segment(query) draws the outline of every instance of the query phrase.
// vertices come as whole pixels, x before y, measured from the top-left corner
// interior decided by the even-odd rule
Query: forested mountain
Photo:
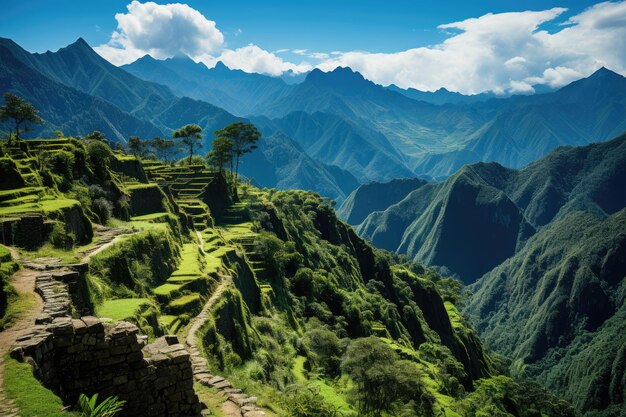
[[[495,414],[517,417],[576,417],[570,405],[537,385],[504,376],[499,361],[484,349],[475,331],[459,313],[460,292],[454,282],[421,265],[396,258],[373,247],[337,218],[329,201],[312,192],[263,190],[241,183],[233,185],[234,177],[201,164],[171,165],[159,160],[138,158],[110,148],[102,140],[63,138],[24,140],[18,145],[0,141],[0,162],[2,214],[11,222],[0,242],[0,321],[3,361],[2,413],[6,402],[22,415],[73,416],[81,393],[121,398],[119,417],[145,415],[146,408],[159,417],[199,417],[203,415],[286,416],[436,416],[442,413],[454,417]],[[35,215],[52,225],[49,232],[27,233]],[[27,303],[37,290],[42,295],[43,303]]]
[[[626,253],[626,134],[610,141],[579,147],[561,147],[522,170],[512,170],[495,163],[468,165],[444,182],[426,183],[383,211],[372,212],[358,227],[359,232],[378,246],[388,248],[433,265],[444,266],[443,271],[455,273],[466,283],[472,283],[466,311],[471,317],[490,348],[512,359],[511,370],[518,376],[531,378],[560,393],[580,410],[594,415],[615,416],[624,406],[626,338],[624,330]]]
[[[362,185],[358,189],[354,190],[342,204],[337,212],[339,216],[351,225],[358,225],[371,213],[377,211],[386,209],[390,206],[404,199],[409,193],[426,184],[424,180],[409,178],[402,178],[400,179],[395,179],[385,183],[374,182]]]
[[[380,247],[399,252],[432,265],[444,266],[469,284],[514,254],[538,228],[569,212],[580,210],[610,214],[626,206],[626,194],[622,191],[626,180],[626,135],[611,141],[577,148],[559,148],[540,160],[519,171],[506,168],[496,163],[468,165],[444,182],[429,183],[410,193],[406,198],[382,211],[371,213],[358,228],[359,232]]]
[[[289,85],[277,78],[230,69],[220,63],[211,69],[188,58],[176,58],[160,61],[145,57],[123,68],[142,78],[168,85],[173,91],[210,102],[240,115],[268,116],[287,135],[300,144],[310,156],[323,162],[337,165],[349,171],[362,182],[412,176],[445,179],[466,164],[480,161],[497,162],[510,168],[519,168],[539,158],[555,148],[564,145],[580,145],[610,139],[626,129],[626,123],[621,115],[626,112],[624,97],[624,77],[605,69],[561,89],[528,96],[515,96],[500,98],[487,94],[467,96],[442,90],[430,93],[390,86],[386,88],[375,84],[349,68],[338,68],[328,73],[316,69],[307,74],[303,81]],[[342,149],[355,141],[364,147],[362,156],[346,156]],[[340,150],[328,152],[326,145],[331,137]]]
[[[517,376],[533,378],[573,403],[579,411],[606,410],[602,415],[617,415],[625,407],[624,394],[626,387],[626,208],[608,216],[596,213],[579,211],[569,212],[538,231],[518,253],[495,268],[470,287],[472,295],[466,309],[490,348],[513,359],[512,369]]]
[[[17,58],[13,51],[0,44],[0,92],[11,91],[23,97],[37,106],[47,123],[41,126],[37,125],[29,126],[34,134],[43,134],[52,136],[54,131],[58,130],[78,135],[84,135],[94,130],[102,131],[107,137],[120,142],[125,141],[130,135],[139,135],[145,137],[151,137],[161,134],[161,130],[149,121],[145,121],[126,112],[106,100],[90,95],[50,79],[35,69],[28,66]]]
[[[294,139],[305,151],[310,156],[323,163],[339,167],[349,172],[361,182],[378,181],[401,177],[409,177],[413,174],[405,164],[405,159],[382,134],[367,128],[355,124],[333,114],[317,112],[310,114],[302,111],[298,111],[281,118],[273,119],[271,124],[266,124],[267,128],[282,132]]]

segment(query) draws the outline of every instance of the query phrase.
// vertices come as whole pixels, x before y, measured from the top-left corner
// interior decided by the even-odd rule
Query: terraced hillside
[[[161,351],[181,355],[179,341],[189,353],[196,394],[208,408],[202,413],[227,416],[287,415],[304,404],[319,415],[355,416],[362,412],[358,374],[341,364],[363,345],[371,345],[389,363],[379,370],[391,384],[413,384],[409,390],[395,392],[383,411],[387,416],[400,411],[428,415],[442,409],[451,417],[497,409],[515,416],[530,416],[529,410],[540,410],[545,415],[572,415],[567,405],[534,386],[535,396],[527,398],[519,394],[528,388],[498,373],[498,366],[457,311],[455,289],[435,273],[411,263],[400,264],[388,254],[374,249],[337,218],[328,201],[311,192],[262,190],[240,184],[235,202],[226,178],[201,165],[170,165],[114,152],[103,142],[62,139],[20,142],[19,146],[3,146],[3,180],[1,221],[4,227],[3,243],[10,246],[13,256],[2,255],[3,287],[2,322],[10,330],[56,320],[57,313],[75,317],[72,325],[93,324],[96,316],[112,331],[128,331],[131,322],[152,343],[143,354],[157,361]],[[23,365],[10,358],[2,366],[8,371],[3,383],[12,402],[25,415],[40,415],[28,399],[32,394],[52,396],[45,403],[54,408],[67,399],[61,391],[47,392]],[[28,297],[36,299],[32,287],[20,285],[21,275],[13,273],[18,263],[35,282],[40,270],[57,271],[46,280],[67,279],[44,285],[45,304],[42,314],[25,315]],[[58,409],[43,410],[50,415],[68,415]],[[39,233],[23,232],[35,223]],[[18,330],[7,345],[20,338]]]

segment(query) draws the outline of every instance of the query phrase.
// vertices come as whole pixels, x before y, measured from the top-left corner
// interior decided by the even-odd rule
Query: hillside
[[[513,368],[519,376],[530,377],[562,395],[580,411],[605,410],[607,416],[624,408],[625,371],[624,362],[626,343],[624,278],[626,274],[626,208],[606,217],[583,212],[573,212],[543,228],[527,242],[523,249],[484,276],[469,289],[473,294],[465,310],[471,315],[479,331],[491,348],[513,359]]]
[[[122,142],[131,135],[150,137],[161,134],[161,130],[151,123],[140,119],[120,109],[114,105],[104,100],[87,94],[49,79],[41,73],[26,65],[15,56],[12,51],[0,44],[0,92],[13,91],[31,102],[36,104],[43,117],[48,123],[44,126],[31,126],[33,133],[44,132],[51,135],[55,129],[76,134],[86,134],[94,130],[102,131],[107,137]]]
[[[376,378],[385,378],[382,386],[399,388],[386,393],[386,403],[375,403],[387,416],[402,410],[410,415],[433,415],[442,410],[451,416],[497,412],[515,416],[575,416],[570,406],[545,391],[499,374],[496,363],[458,312],[455,285],[418,264],[397,262],[390,254],[373,248],[337,218],[329,203],[312,192],[263,190],[240,184],[241,201],[235,203],[224,177],[202,165],[168,165],[156,160],[144,160],[111,151],[103,142],[62,139],[23,141],[17,146],[2,145],[2,177],[12,179],[2,183],[0,216],[13,232],[1,235],[11,251],[0,251],[4,283],[3,340],[19,343],[3,364],[6,392],[0,392],[22,413],[72,415],[54,409],[61,404],[74,406],[78,392],[105,392],[128,401],[121,416],[131,415],[153,400],[155,416],[200,415],[201,402],[214,414],[239,412],[248,417],[286,415],[301,406],[318,415],[359,416],[371,377],[358,372],[375,361]],[[24,310],[24,300],[35,296],[24,282],[31,279],[44,300],[38,308]],[[76,379],[72,365],[79,361],[97,377]],[[146,378],[145,362],[159,368],[156,378]],[[21,361],[49,369],[47,374],[29,373],[29,366]],[[108,343],[92,344],[83,334],[102,338]],[[109,382],[110,364],[116,364],[115,383]],[[42,337],[50,342],[48,350],[40,351]],[[48,397],[46,402],[28,400],[35,395]],[[25,271],[13,274],[15,261]],[[105,359],[83,361],[93,354]],[[25,233],[39,226],[40,233]]]
[[[540,160],[519,171],[508,169],[494,163],[468,165],[444,182],[430,183],[412,192],[403,200],[382,211],[372,213],[358,227],[359,233],[373,242],[376,246],[402,253],[432,265],[442,266],[459,275],[464,282],[471,283],[517,252],[537,229],[575,210],[583,210],[604,214],[611,214],[626,206],[626,198],[621,191],[626,180],[626,135],[610,141],[577,148],[559,148]]]
[[[412,191],[426,184],[424,180],[409,178],[395,179],[385,183],[374,182],[362,185],[357,189],[353,191],[337,210],[337,215],[351,225],[358,225],[371,213],[377,211],[384,210],[390,206],[402,200]]]

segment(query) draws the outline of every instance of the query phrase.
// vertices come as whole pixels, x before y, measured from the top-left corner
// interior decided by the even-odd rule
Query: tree
[[[180,128],[173,133],[173,137],[181,139],[181,144],[188,148],[189,152],[189,164],[191,164],[194,152],[202,146],[201,140],[202,138],[202,129],[199,125],[195,124],[189,124]]]
[[[257,148],[256,143],[260,138],[261,134],[253,124],[239,122],[235,122],[214,133],[218,137],[224,137],[230,139],[233,143],[233,152],[235,160],[235,188],[238,180],[238,169],[240,157],[247,153],[248,153]]]
[[[41,124],[45,121],[40,117],[37,109],[30,103],[18,96],[17,96],[8,92],[4,94],[5,104],[4,106],[0,106],[0,121],[12,120],[15,127],[15,139],[19,140],[20,133],[24,133],[28,131],[26,124],[28,122]],[[20,129],[22,125],[24,125],[24,129]]]
[[[313,360],[325,373],[331,377],[338,377],[341,373],[340,367],[343,350],[341,341],[334,332],[323,328],[316,328],[308,331],[305,337],[306,346],[311,350]]]
[[[149,142],[149,146],[153,149],[158,159],[168,162],[169,161],[169,157],[171,153],[174,149],[176,144],[173,140],[167,140],[163,138],[157,136]]]
[[[408,405],[413,409],[413,414],[427,416],[432,414],[433,397],[427,391],[418,369],[413,362],[401,360],[393,349],[376,337],[369,337],[354,340],[347,349],[342,365],[343,371],[349,375],[354,384],[351,396],[358,408],[361,416],[380,417],[384,411],[393,412],[403,409]]]
[[[95,140],[108,144],[108,142],[105,136],[102,132],[98,131],[93,131],[85,136],[84,140],[90,141]]]
[[[214,139],[212,145],[213,149],[207,153],[207,158],[210,163],[218,167],[220,173],[223,173],[223,168],[227,163],[232,162],[233,156],[233,142],[229,138],[223,137],[218,137]]]
[[[130,153],[136,156],[141,157],[145,156],[147,146],[146,142],[142,141],[140,137],[136,136],[130,136],[128,142],[128,148]]]

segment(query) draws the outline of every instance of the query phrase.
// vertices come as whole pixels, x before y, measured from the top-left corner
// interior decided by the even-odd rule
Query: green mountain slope
[[[424,156],[416,165],[415,171],[419,174],[426,174],[436,177],[451,175],[464,164],[477,161],[494,161],[509,167],[518,168],[534,161],[559,146],[568,145],[578,146],[594,142],[608,140],[626,130],[626,122],[623,117],[626,107],[626,78],[603,67],[587,78],[576,81],[555,92],[524,97],[514,97],[507,100],[497,100],[477,105],[485,111],[496,103],[500,107],[495,116],[484,127],[472,134],[472,138],[462,149],[448,153]]]
[[[33,134],[44,133],[51,135],[57,129],[69,134],[84,135],[94,130],[102,131],[107,137],[117,141],[124,142],[130,135],[138,135],[144,137],[150,137],[161,134],[161,130],[150,122],[138,118],[120,109],[111,103],[51,80],[36,70],[29,67],[15,57],[9,49],[0,45],[0,92],[10,91],[23,97],[30,102],[35,104],[46,121],[45,125],[29,126]]]
[[[372,181],[388,180],[393,178],[413,176],[411,172],[405,164],[404,159],[388,140],[385,136],[369,129],[359,126],[333,114],[316,112],[312,114],[299,111],[287,115],[282,118],[272,120],[276,127],[298,142],[303,149],[312,157],[324,163],[340,167],[350,172],[362,183]]]
[[[379,183],[375,182],[362,185],[357,189],[353,191],[337,210],[339,217],[345,220],[348,224],[355,225],[359,224],[371,213],[375,211],[383,210],[405,198],[408,194],[426,183],[424,180],[409,178],[403,179],[395,179],[385,183]]]
[[[202,154],[210,149],[214,131],[241,119],[214,105],[187,97],[177,97],[165,86],[142,80],[109,63],[93,51],[82,39],[59,51],[42,54],[30,54],[9,39],[0,39],[0,51],[4,58],[0,66],[0,93],[10,90],[21,95],[40,109],[47,124],[35,127],[34,134],[47,131],[50,135],[58,129],[69,135],[84,135],[94,130],[102,131],[108,139],[123,143],[133,134],[146,139],[156,136],[169,136],[174,129],[189,123],[198,123],[204,130]],[[260,186],[288,188],[305,188],[315,190],[330,198],[342,201],[358,184],[352,176],[337,168],[327,166],[309,157],[285,135],[275,135],[260,145],[264,157],[259,159],[244,157],[241,172],[254,178]],[[289,155],[289,158],[274,158],[278,154]],[[269,136],[274,132],[263,131]],[[179,65],[189,64],[183,60]],[[283,84],[282,80],[273,80]]]
[[[626,337],[624,314],[626,310],[626,208],[608,217],[582,212],[572,212],[544,227],[515,255],[491,271],[469,288],[473,293],[466,310],[491,348],[512,358],[514,370],[521,376],[532,377],[561,394],[581,411],[602,410],[610,406],[616,410],[624,406]]]
[[[443,266],[457,274],[466,282],[471,283],[519,250],[536,229],[575,210],[584,210],[604,214],[611,214],[626,206],[626,197],[622,190],[626,180],[626,135],[610,141],[577,148],[559,148],[540,160],[519,171],[508,169],[494,163],[469,165],[444,182],[428,184],[411,193],[403,200],[380,212],[375,212],[368,216],[358,228],[360,234],[372,240],[377,246],[403,253],[432,265]]]

